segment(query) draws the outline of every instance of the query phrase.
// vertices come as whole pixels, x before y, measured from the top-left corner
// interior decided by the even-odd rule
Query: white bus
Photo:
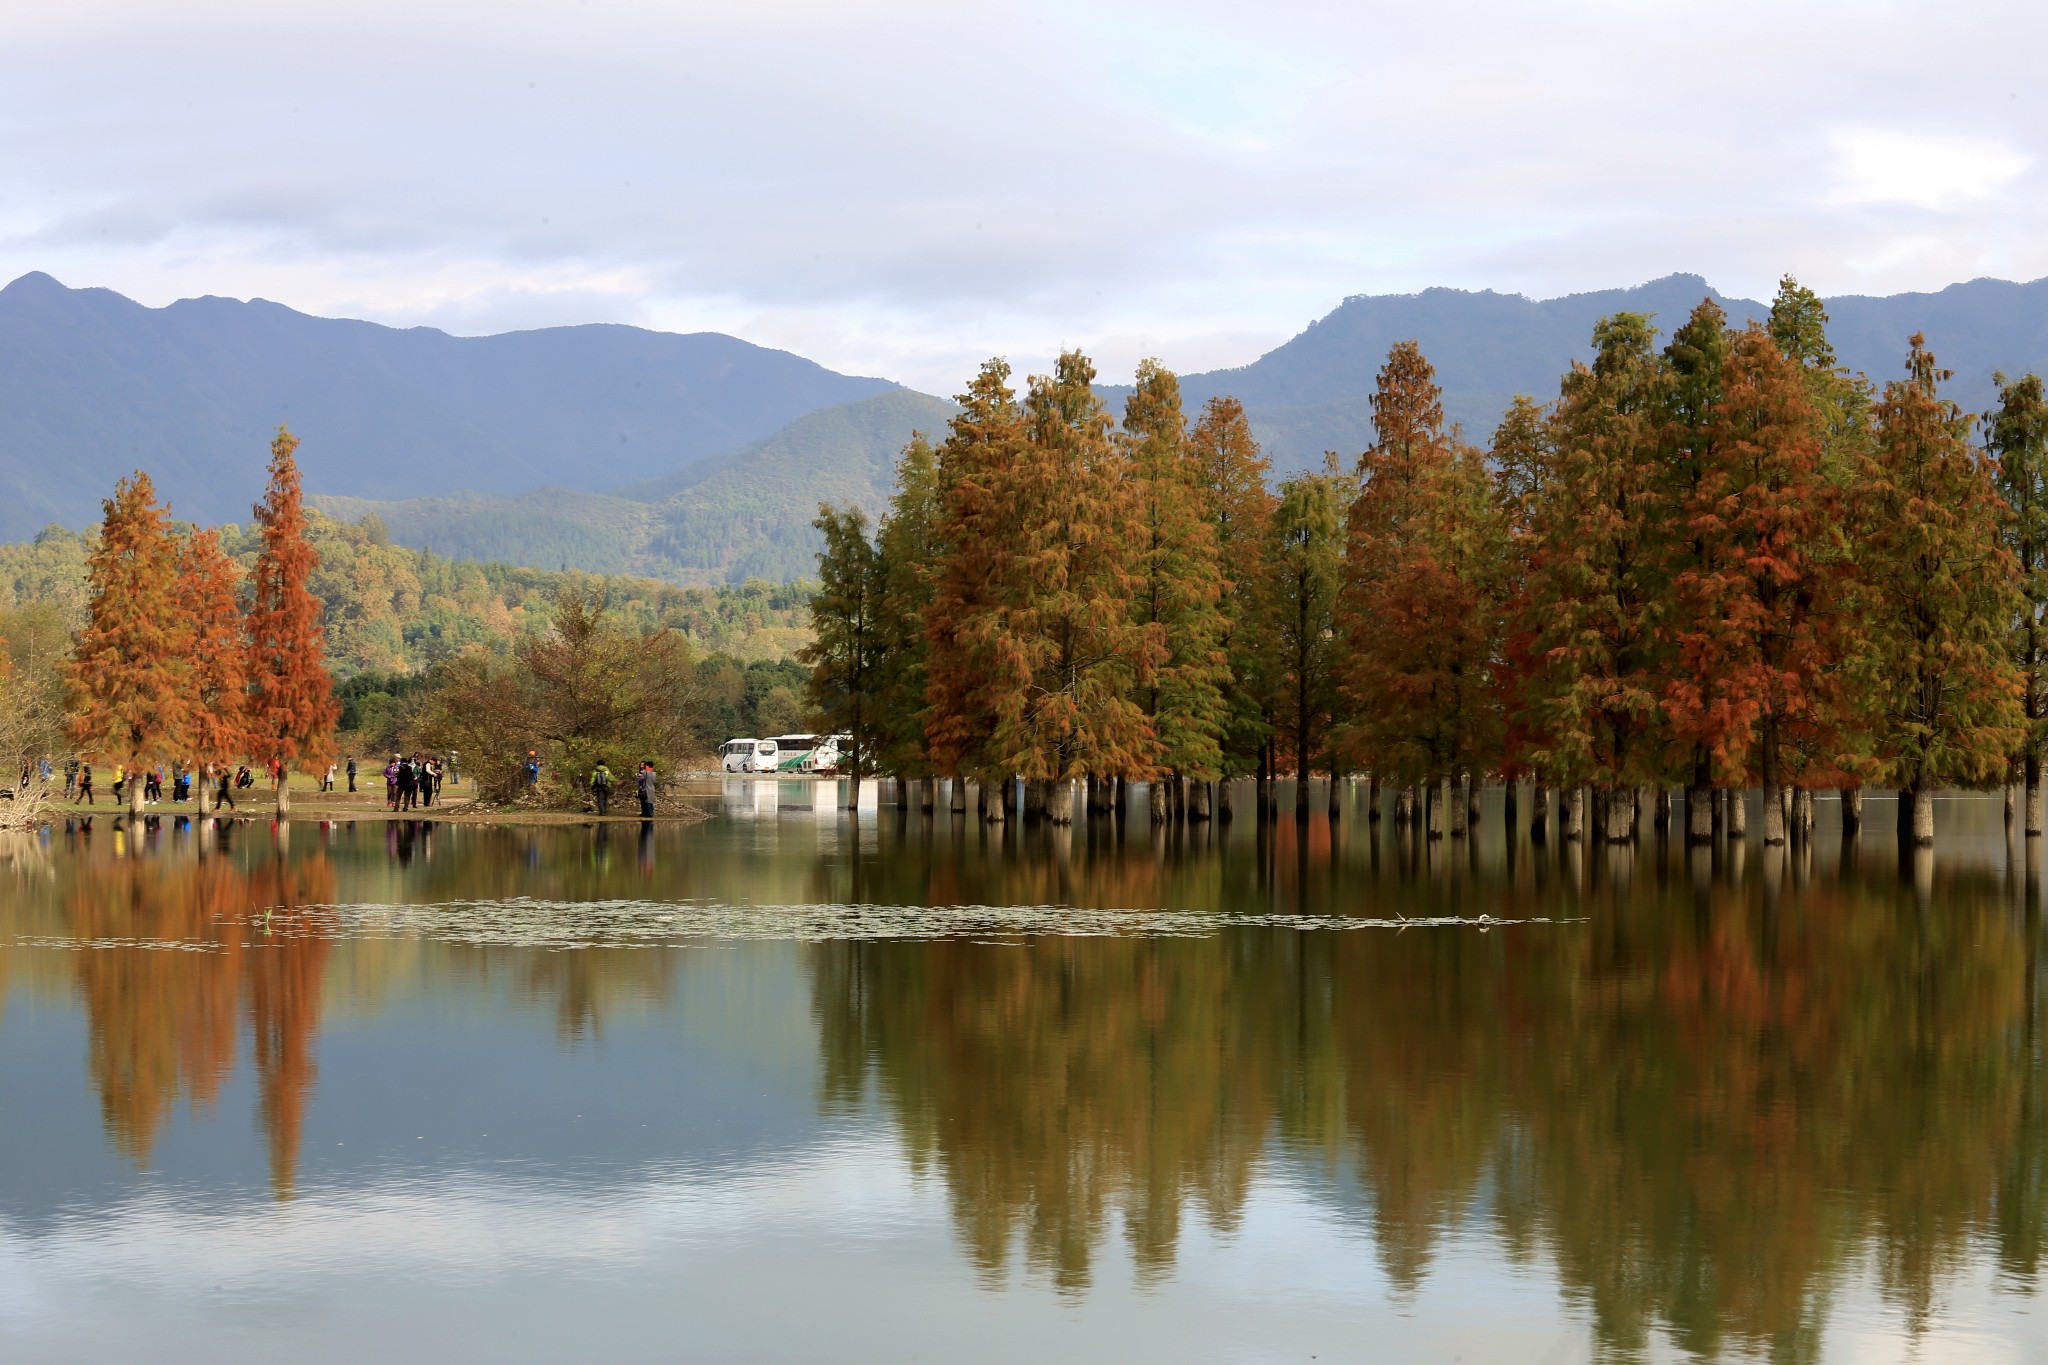
[[[778,754],[777,768],[786,774],[812,771],[812,758],[820,746],[821,737],[813,734],[790,734],[776,737],[768,742],[776,746]]]
[[[781,756],[777,742],[772,739],[737,738],[727,741],[721,748],[722,769],[728,773],[770,773],[777,770]]]

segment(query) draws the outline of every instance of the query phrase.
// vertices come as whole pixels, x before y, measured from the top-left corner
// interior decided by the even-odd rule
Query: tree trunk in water
[[[1815,808],[1813,792],[1808,788],[1800,788],[1795,793],[1793,831],[1794,837],[1802,843],[1810,842],[1815,828]]]
[[[1464,838],[1468,832],[1469,820],[1469,800],[1466,793],[1468,778],[1461,776],[1447,780],[1449,828],[1448,832],[1452,838]]]
[[[1467,775],[1466,780],[1467,812],[1467,831],[1476,831],[1480,823],[1484,781],[1482,777]]]
[[[1216,820],[1228,823],[1233,817],[1233,782],[1230,778],[1219,779],[1216,785],[1217,798],[1216,807]]]
[[[196,819],[203,819],[208,815],[211,808],[209,804],[214,788],[211,780],[211,765],[205,765],[194,771],[194,798]]]
[[[967,810],[966,789],[966,782],[963,777],[955,776],[950,781],[950,792],[949,809],[952,814],[964,816]]]
[[[1931,846],[1934,840],[1933,786],[1924,779],[1916,784],[1912,792],[1911,839],[1916,847]]]
[[[1745,839],[1747,832],[1747,808],[1744,791],[1740,789],[1730,789],[1728,793],[1729,808],[1728,831],[1730,837],[1736,839]]]
[[[1696,774],[1695,783],[1686,793],[1686,838],[1688,843],[1701,844],[1709,843],[1713,840],[1715,795],[1713,788],[1699,783]]]
[[[1075,781],[1071,779],[1056,779],[1046,784],[1046,816],[1054,825],[1070,825],[1074,822],[1075,810]]]
[[[1857,837],[1860,833],[1862,822],[1862,793],[1860,787],[1843,787],[1839,792],[1841,815],[1841,834],[1844,839]]]
[[[1589,823],[1583,827],[1584,832],[1589,832],[1594,839],[1604,839],[1607,827],[1608,789],[1604,787],[1590,787],[1588,791],[1588,806],[1587,815]]]
[[[1310,779],[1307,771],[1304,767],[1297,775],[1295,793],[1295,817],[1297,821],[1305,821],[1308,817],[1310,809]]]
[[[907,779],[897,776],[890,779],[893,787],[896,807],[900,811],[907,811],[909,807],[909,787]]]
[[[1545,784],[1538,782],[1532,786],[1532,808],[1529,835],[1534,842],[1544,842],[1547,837],[1551,803],[1551,791]]]
[[[1616,787],[1609,793],[1606,803],[1606,821],[1605,838],[1609,844],[1622,844],[1631,842],[1634,834],[1634,817],[1636,806],[1636,792],[1633,787]]]
[[[1713,837],[1720,838],[1726,834],[1728,823],[1728,793],[1726,789],[1714,788],[1710,794]]]
[[[2009,831],[2016,823],[2018,800],[2015,784],[2009,778],[2003,785],[2003,816],[2005,825]]]
[[[1519,815],[1519,779],[1512,778],[1504,783],[1503,796],[1503,823],[1504,831],[1512,844],[1514,830],[1517,824]]]
[[[985,821],[991,824],[1005,823],[1010,815],[1012,796],[1011,778],[1006,775],[992,782],[984,778],[982,785],[984,800],[982,814]]]
[[[1587,788],[1582,785],[1574,785],[1563,792],[1560,816],[1561,836],[1568,841],[1578,841],[1584,838],[1587,810]]]
[[[1329,819],[1336,820],[1341,817],[1344,782],[1333,772],[1329,781],[1327,797],[1327,811]]]
[[[1911,787],[1899,788],[1897,793],[1896,832],[1899,842],[1903,844],[1911,844],[1913,836],[1913,792]]]
[[[1366,784],[1366,807],[1368,824],[1381,821],[1380,802],[1380,785],[1376,776],[1368,776]]]
[[[1210,784],[1205,781],[1197,781],[1192,785],[1190,817],[1193,821],[1207,822],[1211,817]]]
[[[934,810],[936,805],[936,778],[929,776],[919,779],[918,790],[918,807],[921,812],[928,814]]]
[[[1046,817],[1048,804],[1048,782],[1040,779],[1027,779],[1024,784],[1023,793],[1023,814],[1027,822],[1040,821]]]
[[[1395,793],[1394,810],[1394,822],[1397,827],[1405,829],[1414,819],[1415,798],[1413,789],[1409,787],[1402,787]]]
[[[1644,786],[1637,786],[1633,793],[1630,834],[1632,839],[1640,838],[1646,814],[1651,810],[1655,799],[1651,788]]]
[[[281,774],[275,790],[276,794],[276,812],[279,819],[289,818],[291,809],[290,794],[290,774],[287,768]],[[135,813],[140,814],[142,807],[139,778],[131,778],[132,808]]]
[[[1444,798],[1447,781],[1440,780],[1427,783],[1426,794],[1426,808],[1424,814],[1424,831],[1427,837],[1432,839],[1441,837],[1444,831]]]
[[[1668,831],[1670,826],[1674,807],[1672,791],[1669,787],[1658,786],[1655,796],[1654,825],[1659,832]]]
[[[1787,790],[1776,781],[1776,756],[1767,748],[1764,757],[1762,794],[1763,842],[1767,847],[1785,844],[1787,836]]]
[[[2036,747],[2030,743],[2024,757],[2024,776],[2025,788],[2024,811],[2024,834],[2037,837],[2043,833],[2043,806],[2040,753]]]

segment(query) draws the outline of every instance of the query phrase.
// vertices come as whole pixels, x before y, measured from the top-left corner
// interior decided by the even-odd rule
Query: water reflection
[[[569,1059],[528,1100],[582,1113],[607,1087],[621,1128],[665,1085],[659,1070],[604,1068],[602,1046],[624,1020],[652,1021],[654,1039],[718,978],[737,996],[773,988],[770,961],[710,939],[721,919],[638,933],[631,923],[691,907],[962,906],[1192,911],[1217,916],[1214,929],[1069,934],[1042,912],[969,933],[770,944],[802,984],[818,1122],[836,1134],[886,1135],[911,1173],[942,1195],[951,1244],[987,1295],[1040,1281],[1074,1304],[1111,1291],[1104,1268],[1127,1263],[1139,1292],[1166,1292],[1194,1243],[1228,1250],[1280,1187],[1307,1191],[1352,1237],[1396,1312],[1423,1302],[1452,1248],[1545,1277],[1603,1355],[1818,1359],[1843,1303],[1871,1286],[1904,1333],[1933,1333],[1958,1286],[1988,1274],[2000,1295],[2031,1298],[2048,1229],[2048,1153],[2039,1026],[2040,859],[2004,837],[1991,801],[1927,862],[1880,844],[1607,848],[1490,837],[1428,845],[1358,819],[1152,830],[1136,819],[1045,832],[934,816],[794,817],[775,811],[701,827],[461,828],[399,822],[297,829],[78,826],[6,851],[0,999],[70,1000],[86,1024],[85,1074],[110,1148],[145,1169],[180,1112],[207,1114],[246,1073],[275,1200],[299,1194],[322,1031],[450,1000],[499,1037],[507,1070],[538,1076],[544,1047]],[[563,1178],[590,1179],[581,1135],[552,1146],[510,1124],[467,1168],[480,1176],[513,1159]],[[373,1050],[403,1124],[431,1082],[396,1033]],[[695,1138],[611,1135],[634,1153],[605,1168],[666,1171],[711,1152]],[[1492,920],[1459,928],[1306,930],[1247,918],[1355,916]],[[686,1085],[677,1102],[708,1111],[748,1103],[745,1083]],[[328,1154],[320,1178],[327,1207],[368,1176]],[[737,1056],[760,1043],[751,1024],[716,1039]]]

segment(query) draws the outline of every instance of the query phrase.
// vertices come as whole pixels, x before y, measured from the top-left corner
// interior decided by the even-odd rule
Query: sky
[[[2048,5],[1955,0],[1938,7],[1848,0],[1433,0],[1429,3],[926,3],[922,0],[346,0],[0,0],[0,280],[41,269],[74,286],[106,285],[154,306],[201,293],[268,298],[308,312],[479,333],[588,321],[719,331],[948,395],[990,354],[1038,371],[1064,346],[1083,346],[1112,380],[1149,354],[1184,372],[1247,363],[1353,294],[1402,293],[1438,285],[1550,296],[1693,271],[1730,294],[1765,297],[1788,269],[1825,294],[1921,291],[1984,275],[2025,281],[2048,275]]]

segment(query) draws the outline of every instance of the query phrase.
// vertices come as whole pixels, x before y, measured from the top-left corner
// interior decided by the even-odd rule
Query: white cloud
[[[1832,201],[1856,205],[1903,205],[1937,212],[1973,206],[1994,199],[2028,170],[2034,158],[2024,151],[1992,138],[1880,128],[1836,129],[1829,137],[1837,161]]]
[[[2048,101],[2030,66],[2048,36],[2048,9],[1960,0],[1933,26],[1888,6],[1483,1],[1427,6],[1053,0],[1009,8],[897,3],[715,5],[629,0],[366,0],[280,7],[251,0],[79,0],[0,13],[0,277],[35,268],[160,302],[191,293],[262,294],[305,309],[483,330],[587,318],[736,331],[846,368],[950,393],[992,352],[1035,366],[1064,343],[1102,347],[1106,375],[1149,352],[1185,369],[1217,363],[1217,337],[1270,345],[1349,294],[1449,285],[1554,294],[1695,269],[1729,291],[1764,292],[1788,265],[1825,292],[1936,288],[1966,274],[2048,275],[2048,197],[2039,193]]]

